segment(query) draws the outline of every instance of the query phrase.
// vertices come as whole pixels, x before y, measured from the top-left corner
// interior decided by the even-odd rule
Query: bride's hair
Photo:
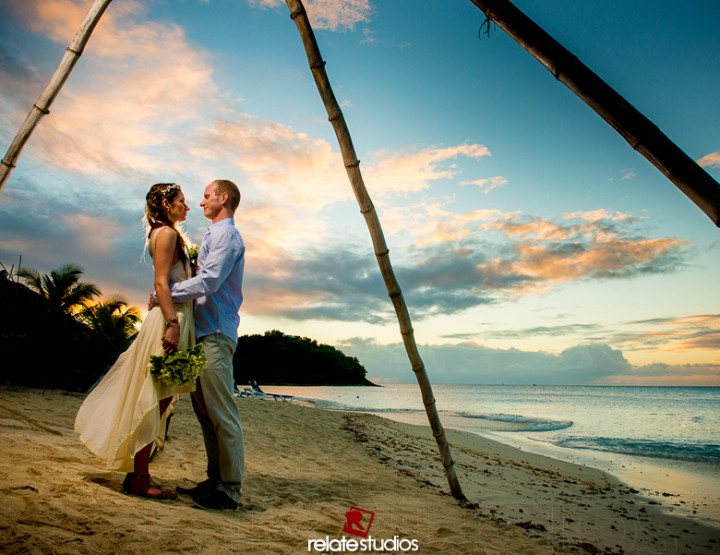
[[[148,241],[154,229],[162,227],[170,227],[178,233],[178,249],[181,260],[187,260],[187,249],[188,241],[183,231],[177,226],[170,222],[165,211],[162,206],[162,201],[166,199],[172,203],[181,191],[180,185],[173,183],[159,183],[152,186],[146,196],[146,201],[144,221],[144,225],[147,233],[146,237]]]

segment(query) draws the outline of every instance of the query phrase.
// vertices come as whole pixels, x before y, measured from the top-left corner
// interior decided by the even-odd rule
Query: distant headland
[[[262,334],[240,336],[234,359],[234,369],[236,381],[239,385],[246,384],[252,379],[257,380],[260,384],[275,385],[375,385],[366,378],[366,370],[356,357],[350,357],[330,345],[321,344],[309,338],[287,335],[276,329]]]

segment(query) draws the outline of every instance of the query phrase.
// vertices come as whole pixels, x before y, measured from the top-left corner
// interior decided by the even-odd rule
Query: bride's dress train
[[[121,354],[115,363],[103,378],[89,394],[78,411],[75,422],[75,430],[86,447],[97,456],[105,461],[107,469],[132,472],[136,453],[151,442],[162,447],[165,433],[165,423],[169,410],[161,417],[158,404],[161,399],[173,397],[172,404],[177,401],[177,395],[194,391],[194,384],[180,387],[169,387],[156,383],[149,371],[150,367],[149,359],[151,355],[165,355],[162,340],[166,331],[164,315],[158,305],[148,313],[136,338],[128,350]],[[185,350],[195,345],[195,334],[192,301],[174,304],[179,321],[180,331],[178,350]],[[177,262],[171,269],[171,282],[183,281],[191,276],[188,263]]]

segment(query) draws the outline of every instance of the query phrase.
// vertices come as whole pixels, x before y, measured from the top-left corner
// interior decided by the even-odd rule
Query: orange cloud
[[[450,178],[458,174],[459,170],[454,166],[441,166],[442,163],[460,156],[476,159],[486,156],[490,156],[490,152],[485,146],[477,144],[469,145],[465,144],[453,147],[441,148],[428,148],[416,153],[402,154],[393,154],[383,151],[378,153],[379,161],[369,166],[365,173],[368,186],[372,193],[377,195],[400,194],[415,192],[429,188],[431,181]]]
[[[678,318],[634,322],[630,324],[637,327],[639,331],[629,331],[612,335],[609,340],[626,351],[640,353],[645,361],[653,354],[662,355],[664,359],[674,355],[683,360],[688,360],[688,356],[696,361],[720,361],[720,315],[695,315]]]
[[[714,152],[706,155],[701,158],[696,162],[703,167],[720,167],[720,151]]]
[[[414,237],[420,237],[412,242],[412,246],[421,247],[441,243],[453,243],[474,233],[476,229],[492,225],[483,222],[493,221],[504,215],[498,210],[481,209],[459,214],[450,211],[445,208],[449,201],[445,202],[423,202],[407,207],[391,206],[382,210],[381,217],[384,228],[389,235],[398,235],[402,233],[409,233]]]
[[[183,152],[178,130],[183,124],[202,120],[203,110],[217,95],[217,88],[212,80],[212,69],[206,62],[205,56],[188,41],[182,29],[174,25],[144,20],[145,7],[131,0],[111,5],[89,41],[80,64],[56,101],[49,117],[38,128],[31,147],[36,157],[44,162],[68,171],[101,176],[120,177],[127,181],[129,175],[140,173],[144,175],[175,172],[181,165],[173,163],[173,156],[165,154],[177,147]],[[67,44],[76,31],[90,3],[67,0],[29,0],[12,4],[24,26],[63,45]]]
[[[579,218],[586,221],[595,222],[602,220],[619,221],[630,219],[637,219],[628,214],[626,214],[619,212],[612,212],[605,209],[597,209],[590,211],[581,211],[570,213],[566,213],[564,216],[565,219],[570,219]]]
[[[720,367],[717,367],[708,374],[703,373],[691,374],[679,374],[656,376],[629,375],[613,376],[603,379],[602,382],[609,385],[644,386],[674,386],[715,387],[720,386]]]
[[[580,218],[582,222],[578,224],[539,218],[525,217],[519,214],[488,210],[478,210],[464,213],[451,211],[452,198],[441,202],[424,202],[400,208],[394,207],[382,211],[381,218],[393,235],[409,235],[414,239],[408,244],[416,250],[406,251],[424,258],[413,263],[416,269],[425,264],[437,265],[442,254],[464,252],[464,256],[451,260],[443,260],[445,271],[455,274],[456,281],[464,287],[477,288],[477,294],[493,290],[526,294],[540,292],[560,283],[585,279],[623,278],[645,273],[665,272],[675,264],[687,241],[668,238],[646,239],[638,237],[637,231],[631,232],[629,226],[640,220],[630,215],[599,210],[565,216],[573,219]]]
[[[214,79],[212,60],[200,46],[191,43],[180,26],[147,19],[144,4],[131,0],[111,5],[89,42],[82,60],[54,105],[52,113],[37,130],[28,149],[32,156],[48,165],[105,181],[121,181],[138,195],[145,192],[148,183],[164,179],[190,183],[206,183],[220,173],[244,183],[244,190],[259,191],[265,203],[276,204],[287,225],[265,230],[268,244],[297,243],[303,238],[323,239],[324,228],[317,215],[329,204],[354,201],[340,154],[325,140],[315,138],[279,123],[254,117],[239,111],[240,100],[224,96]],[[491,155],[485,146],[468,144],[444,148],[430,148],[414,153],[378,153],[375,163],[362,166],[370,192],[388,196],[427,188],[434,180],[451,177],[460,172],[450,160],[460,156],[475,159]],[[11,7],[24,26],[65,46],[72,38],[89,5],[89,1],[63,0],[14,0]],[[369,3],[360,0],[353,2],[315,2],[310,5],[336,27],[369,15]],[[466,233],[458,230],[454,236],[461,237]],[[283,229],[297,230],[294,236]]]
[[[213,127],[204,129],[188,150],[193,159],[220,162],[237,168],[262,190],[265,196],[280,204],[293,207],[296,213],[306,212],[314,215],[328,205],[341,201],[348,201],[353,198],[341,156],[335,152],[327,141],[314,138],[281,124],[261,119],[245,114],[239,114],[235,118],[218,120]]]
[[[696,315],[663,322],[663,326],[674,328],[664,334],[667,350],[678,352],[702,350],[716,350],[720,353],[720,315]]]
[[[262,191],[263,202],[276,204],[274,215],[282,214],[284,226],[264,227],[263,239],[272,245],[287,241],[290,246],[304,239],[322,240],[324,225],[317,222],[317,214],[329,204],[353,199],[341,158],[328,142],[296,131],[288,126],[236,112],[240,102],[221,93],[214,79],[210,56],[187,39],[183,30],[175,25],[146,20],[144,6],[132,1],[112,4],[90,40],[82,60],[53,107],[52,114],[39,126],[28,149],[32,156],[49,165],[102,180],[121,181],[138,195],[146,191],[147,183],[165,179],[188,183],[205,183],[221,174],[240,180],[246,190]],[[90,3],[67,0],[30,0],[12,4],[23,25],[64,45],[70,41]]]
[[[620,274],[631,268],[648,264],[673,251],[684,242],[672,239],[658,239],[642,241],[616,240],[590,244],[576,251],[572,249],[552,248],[529,243],[519,243],[516,247],[521,259],[515,264],[516,271],[543,281],[566,281],[587,276],[604,277]]]
[[[539,219],[527,221],[522,221],[517,218],[511,217],[493,225],[487,226],[488,230],[494,228],[502,230],[507,235],[533,236],[537,241],[552,240],[566,240],[577,232],[577,228],[565,228],[554,222]]]

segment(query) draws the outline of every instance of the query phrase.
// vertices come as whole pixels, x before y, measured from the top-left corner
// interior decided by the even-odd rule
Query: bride
[[[160,447],[164,443],[165,423],[171,406],[180,394],[193,391],[195,385],[167,386],[154,380],[149,371],[151,355],[164,355],[195,346],[195,335],[192,301],[174,305],[170,295],[170,284],[192,277],[186,242],[177,225],[185,220],[189,209],[185,202],[185,197],[179,184],[154,184],[146,196],[145,218],[149,251],[154,264],[154,285],[159,304],[149,312],[135,340],[127,351],[121,354],[113,366],[87,397],[78,411],[75,422],[75,430],[89,450],[104,461],[107,469],[128,472],[122,485],[125,492],[158,499],[175,499],[177,494],[154,483],[149,476],[149,461],[153,445]]]

